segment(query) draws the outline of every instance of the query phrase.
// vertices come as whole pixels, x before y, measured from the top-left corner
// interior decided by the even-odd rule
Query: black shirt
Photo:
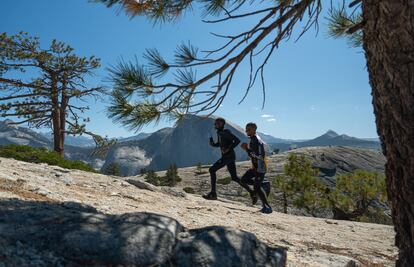
[[[220,147],[223,155],[228,154],[232,152],[234,152],[234,148],[235,148],[239,145],[240,141],[235,135],[233,135],[229,129],[218,129],[217,132],[218,142],[214,143],[214,141],[211,145],[215,147]]]

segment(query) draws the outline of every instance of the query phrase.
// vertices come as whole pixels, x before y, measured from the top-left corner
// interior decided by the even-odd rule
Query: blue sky
[[[247,74],[242,70],[233,83],[228,97],[217,114],[240,125],[250,121],[256,121],[260,131],[271,134],[277,137],[299,139],[312,138],[325,132],[329,129],[359,137],[377,137],[365,60],[362,48],[350,48],[344,40],[337,40],[327,37],[326,22],[322,14],[319,35],[313,29],[297,42],[293,40],[282,44],[265,70],[267,93],[265,109],[261,110],[261,97],[259,84],[255,87],[247,100],[238,106],[246,84]],[[23,31],[39,37],[43,45],[47,46],[52,39],[63,41],[74,47],[78,55],[87,56],[94,55],[102,59],[102,67],[90,81],[90,83],[108,85],[105,81],[108,74],[106,68],[116,63],[120,58],[133,59],[136,54],[139,59],[146,48],[158,48],[163,55],[172,55],[176,45],[189,41],[202,50],[216,48],[217,40],[208,32],[228,33],[240,31],[253,21],[248,21],[241,23],[212,26],[201,22],[198,12],[188,13],[176,23],[155,26],[144,18],[131,19],[113,9],[109,9],[99,4],[90,3],[86,0],[0,0],[0,31],[12,34]],[[106,117],[106,107],[108,103],[91,101],[89,129],[103,135],[114,137],[127,136],[135,134],[122,126],[114,123]],[[140,131],[150,132],[169,125],[166,122],[146,127]]]

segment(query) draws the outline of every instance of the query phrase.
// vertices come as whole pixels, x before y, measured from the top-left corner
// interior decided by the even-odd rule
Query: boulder
[[[246,267],[285,266],[286,262],[286,253],[285,249],[271,248],[266,245],[262,242],[258,240],[254,234],[248,232],[217,226],[213,226],[200,229],[192,230],[187,234],[179,234],[179,242],[173,257],[173,262],[175,266],[189,266],[212,267]]]
[[[261,242],[251,233],[223,227],[211,227],[187,231],[179,222],[171,218],[161,215],[149,213],[129,213],[118,215],[110,215],[98,212],[93,208],[86,205],[74,202],[41,202],[11,199],[0,201],[0,267],[7,266],[207,266],[218,266],[222,267],[239,266],[284,266],[286,259],[286,252],[282,249],[271,248]]]

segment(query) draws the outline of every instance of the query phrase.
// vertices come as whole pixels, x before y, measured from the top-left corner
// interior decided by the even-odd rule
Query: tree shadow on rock
[[[216,226],[187,231],[180,223],[173,219],[162,215],[147,213],[128,213],[120,215],[110,215],[99,212],[94,208],[86,205],[74,202],[52,202],[28,201],[13,199],[2,199],[0,203],[0,260],[1,266],[138,266],[218,266],[222,267],[233,266],[285,266],[286,256],[286,249],[272,248],[259,241],[254,234],[229,228]]]
[[[175,246],[177,234],[185,230],[176,220],[164,216],[148,213],[132,213],[120,215],[108,215],[98,212],[92,207],[73,202],[60,203],[28,201],[11,199],[0,201],[0,235],[1,245],[3,249],[0,253],[0,259],[7,265],[23,265],[26,261],[29,266],[34,266],[30,259],[34,256],[29,254],[26,258],[16,259],[18,253],[12,250],[23,246],[43,254],[47,252],[53,256],[59,264],[72,266],[99,265],[157,266],[167,262],[173,252]],[[23,264],[18,264],[18,259]],[[44,265],[50,265],[48,261]]]
[[[211,226],[199,229],[191,230],[185,236],[179,236],[181,241],[176,249],[177,251],[174,255],[174,262],[176,266],[208,266],[215,267],[228,266],[234,267],[273,266],[286,266],[286,248],[273,248],[269,247],[262,242],[258,240],[254,234],[247,232],[219,226]]]

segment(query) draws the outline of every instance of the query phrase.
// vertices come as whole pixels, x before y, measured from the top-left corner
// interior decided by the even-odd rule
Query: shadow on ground
[[[260,241],[251,233],[223,227],[215,226],[187,231],[178,221],[165,216],[149,213],[128,213],[120,215],[110,215],[99,212],[93,207],[73,202],[62,202],[26,201],[14,199],[0,200],[0,266],[156,266],[285,266],[286,252],[285,248],[271,248]]]

